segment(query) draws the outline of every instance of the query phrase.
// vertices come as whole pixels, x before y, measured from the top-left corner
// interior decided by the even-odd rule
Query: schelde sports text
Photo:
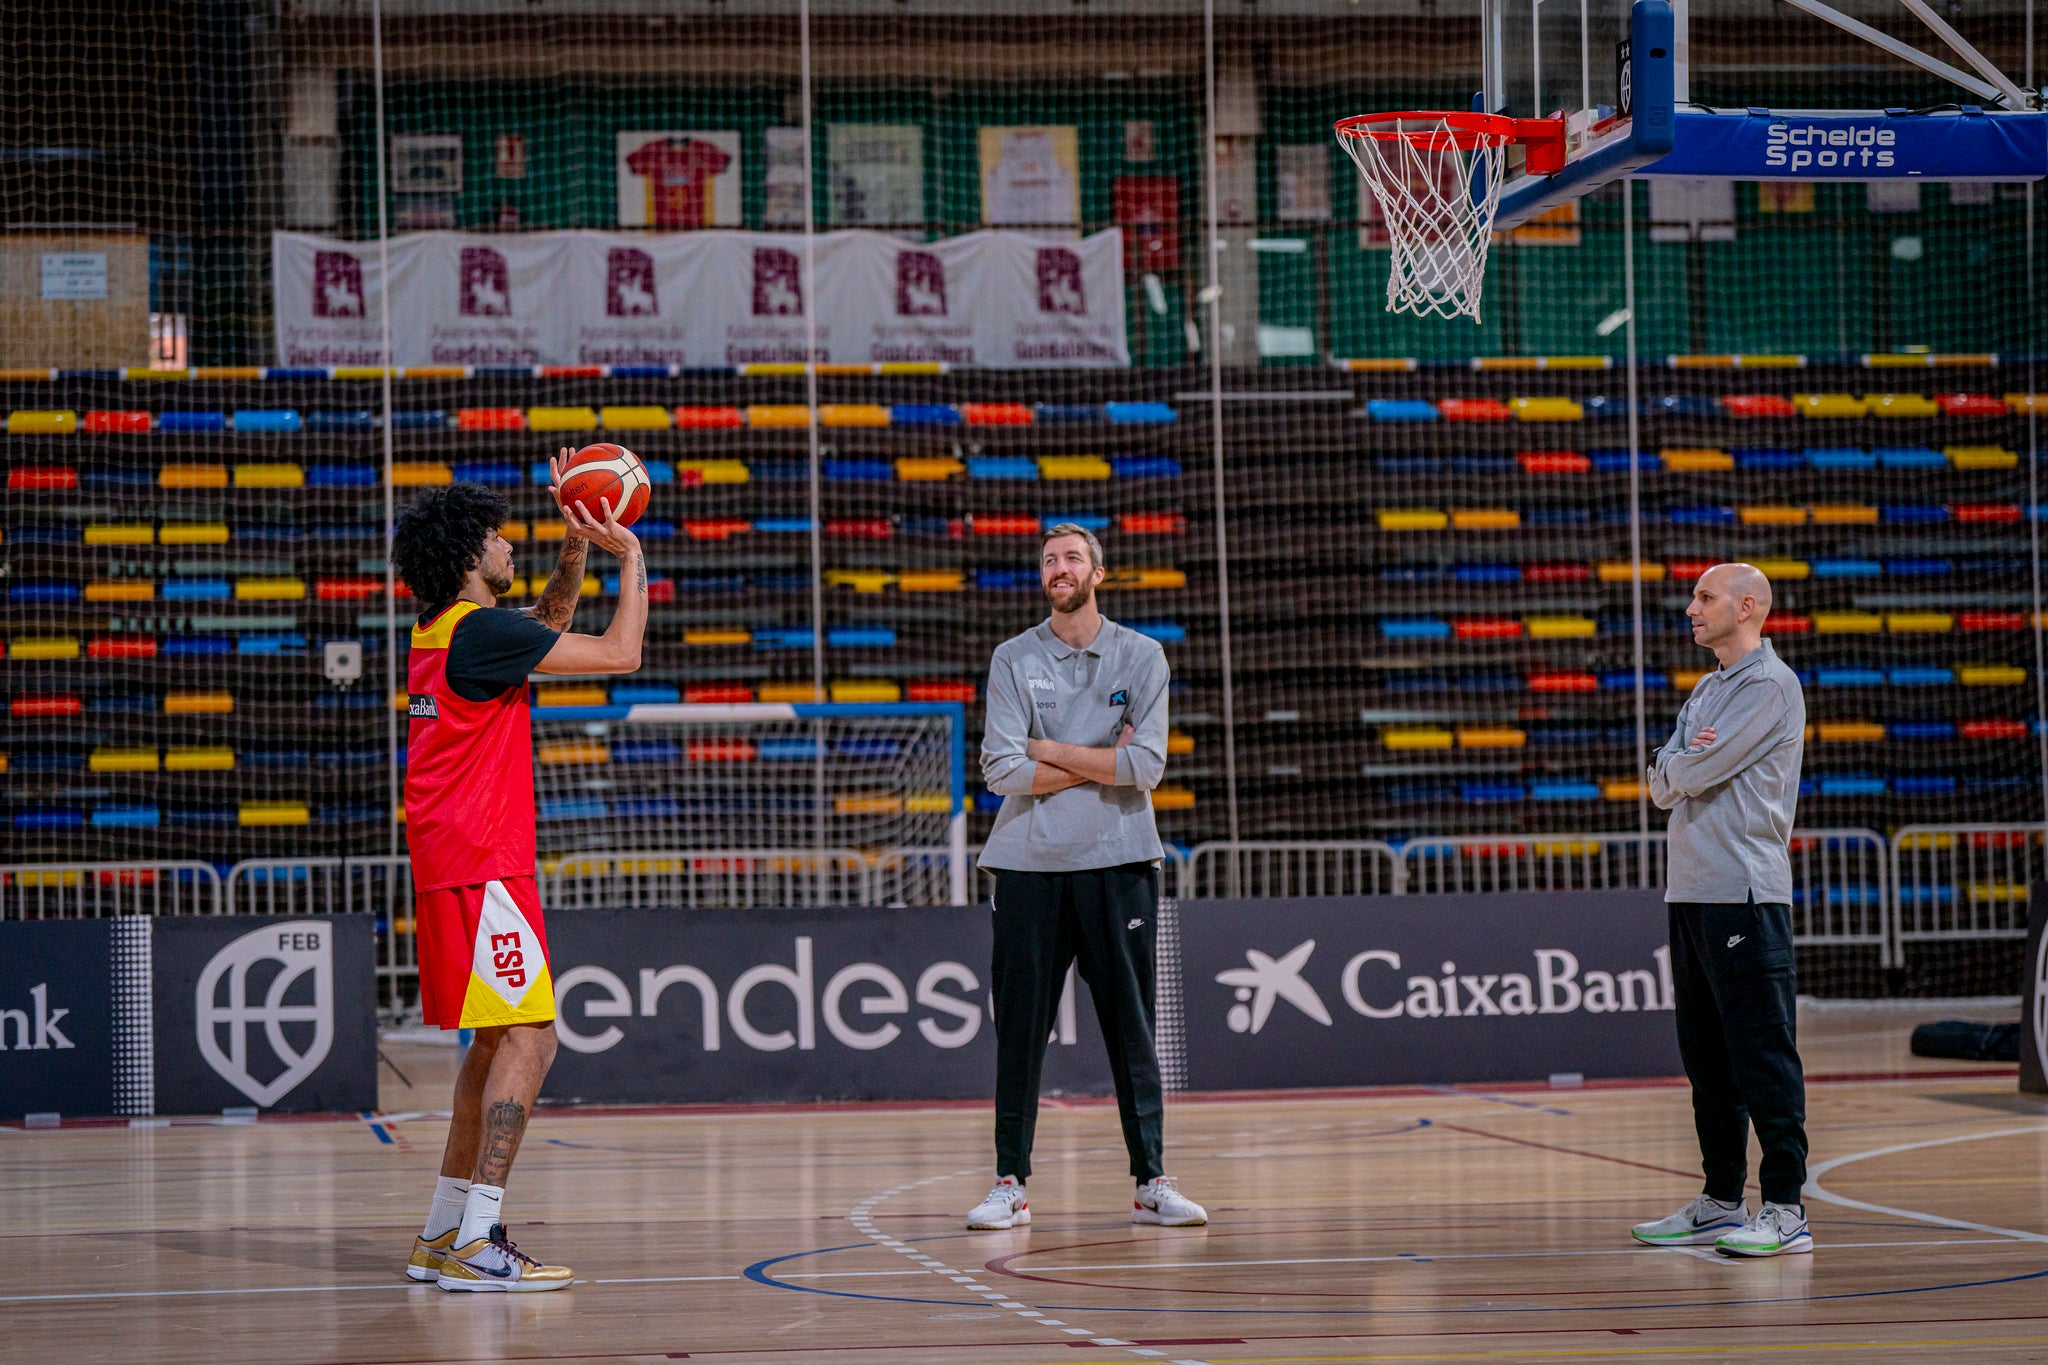
[[[1764,165],[1768,168],[1796,171],[1808,169],[1886,169],[1894,167],[1897,135],[1894,129],[1868,126],[1846,127],[1836,126],[1773,124],[1767,129]]]

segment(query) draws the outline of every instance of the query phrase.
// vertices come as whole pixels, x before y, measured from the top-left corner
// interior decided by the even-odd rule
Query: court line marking
[[[1369,1354],[1280,1357],[1239,1357],[1231,1365],[1335,1365],[1345,1362],[1376,1361],[1455,1361],[1643,1357],[1664,1352],[1647,1352],[1641,1347],[1619,1347],[1418,1354],[1391,1354],[1375,1352]],[[1866,1350],[1875,1349],[1912,1350],[1945,1347],[2033,1344],[2048,1342],[2048,1336],[2024,1338],[1969,1339],[1889,1342],[1777,1343],[1750,1345],[1689,1346],[1683,1349],[1686,1354]],[[1092,1365],[1084,1360],[1073,1365]]]
[[[871,1243],[929,1267],[929,1273],[943,1275],[987,1300],[991,1292],[990,1286],[980,1281],[973,1270],[964,1274],[929,1256],[924,1249],[891,1237],[874,1222],[873,1212],[882,1202],[898,1194],[940,1182],[968,1178],[983,1172],[979,1166],[908,1183],[869,1197],[849,1211],[847,1218]],[[1092,1345],[1123,1349],[1145,1358],[1159,1358],[1162,1353],[1087,1327],[1072,1325],[1005,1295],[988,1301],[1022,1320],[1044,1327],[1055,1328],[1072,1337],[1087,1337]],[[1200,1360],[1190,1358],[1173,1360],[1172,1365],[1208,1365]]]
[[[1516,1253],[1508,1252],[1433,1254],[1416,1253],[1384,1256],[1172,1262],[1133,1262],[1091,1265],[1033,1265],[1028,1268],[1034,1271],[1141,1270],[1172,1268],[1224,1268],[1246,1266],[1272,1266],[1390,1262],[1422,1262],[1529,1258],[1557,1259],[1561,1253],[1554,1251]],[[1977,1244],[2002,1244],[2002,1237],[1847,1243],[1827,1242],[1829,1250]],[[1589,1256],[1639,1256],[1649,1253],[1693,1250],[1689,1248],[1643,1246],[1625,1249],[1574,1250],[1568,1254],[1574,1258]],[[1713,1253],[1714,1263],[1728,1265],[1727,1259]]]
[[[2022,1231],[1863,1201],[1828,1191],[1819,1182],[1822,1176],[1844,1165],[1899,1153],[1966,1142],[2048,1132],[2048,1124],[2035,1124],[2022,1127],[1959,1135],[1895,1145],[1831,1159],[1810,1167],[1802,1195],[1835,1205],[1900,1217],[1920,1222],[1962,1230],[1988,1232],[2007,1238],[2038,1243],[2048,1243],[2048,1234]]]

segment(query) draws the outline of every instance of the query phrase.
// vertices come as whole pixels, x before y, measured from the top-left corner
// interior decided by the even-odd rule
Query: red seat
[[[1789,418],[1796,415],[1796,408],[1789,399],[1775,395],[1736,395],[1723,397],[1720,404],[1730,416],[1742,418]]]

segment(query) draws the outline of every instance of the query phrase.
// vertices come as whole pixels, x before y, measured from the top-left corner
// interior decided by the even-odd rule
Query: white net
[[[1508,158],[1501,151],[1512,138],[1508,121],[1481,116],[1420,114],[1346,120],[1338,126],[1339,140],[1356,163],[1375,202],[1390,251],[1387,310],[1450,319],[1463,315],[1478,322],[1489,244]]]
[[[534,712],[538,851],[557,893],[571,903],[634,904],[948,903],[964,880],[963,760],[959,707],[638,705],[600,719]]]

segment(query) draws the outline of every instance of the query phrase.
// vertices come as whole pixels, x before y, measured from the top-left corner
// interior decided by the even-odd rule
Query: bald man
[[[1701,575],[1687,610],[1696,643],[1714,652],[1720,666],[1697,683],[1646,775],[1652,801],[1670,813],[1667,902],[1679,1049],[1690,1084],[1705,1183],[1701,1195],[1667,1218],[1633,1227],[1635,1239],[1653,1245],[1712,1245],[1728,1256],[1755,1257],[1812,1251],[1802,1196],[1806,1164],[1803,1073],[1796,1047],[1789,845],[1800,779],[1806,713],[1799,681],[1761,634],[1771,605],[1771,584],[1754,566],[1728,562]],[[1761,1148],[1761,1208],[1753,1218],[1746,1210],[1747,1136],[1752,1123]]]

